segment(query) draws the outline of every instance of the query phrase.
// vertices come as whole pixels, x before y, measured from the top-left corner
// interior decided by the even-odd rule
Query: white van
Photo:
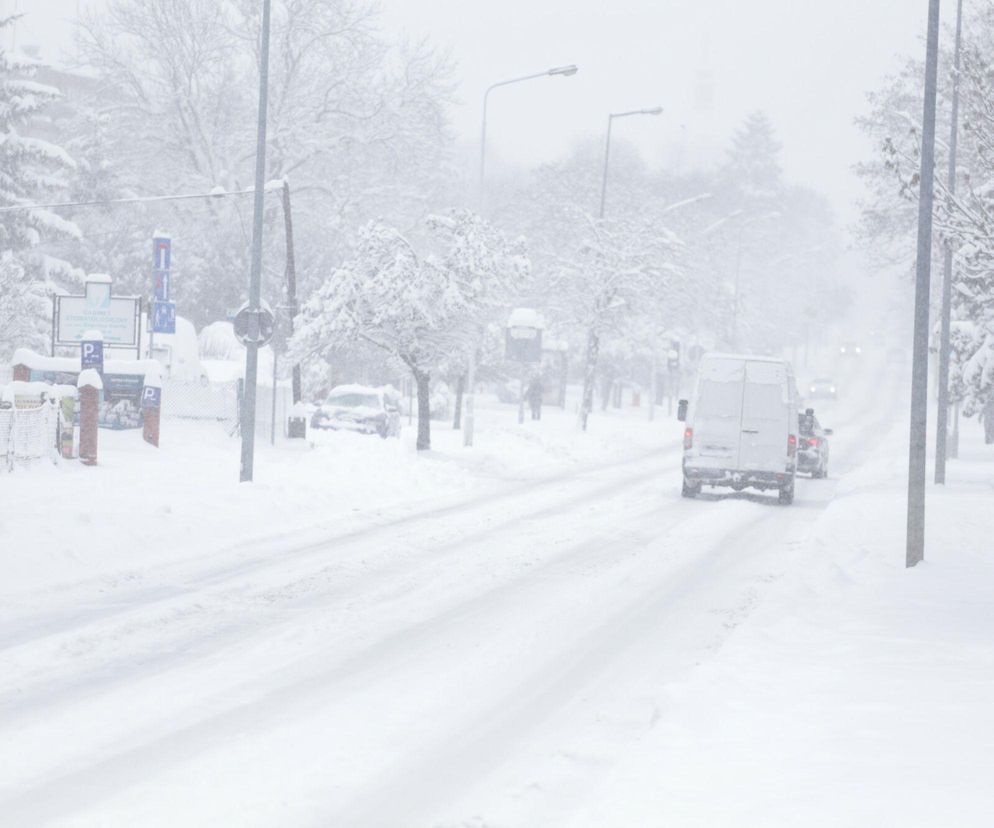
[[[793,502],[797,450],[798,394],[792,369],[789,363],[781,359],[749,355],[707,354],[702,359],[692,402],[680,400],[678,418],[685,422],[683,468],[683,497],[696,497],[703,485],[729,487],[737,491],[750,487],[764,490],[778,489],[780,503],[789,504]]]

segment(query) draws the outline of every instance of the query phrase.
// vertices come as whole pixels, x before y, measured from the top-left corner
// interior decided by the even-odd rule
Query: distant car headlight
[[[861,352],[861,348],[856,346],[855,351],[858,354],[862,353]]]
[[[831,387],[830,389],[830,393],[834,394],[836,393],[836,389],[835,387]]]
[[[817,389],[816,390],[815,386],[811,386],[810,389],[810,393],[815,393]]]

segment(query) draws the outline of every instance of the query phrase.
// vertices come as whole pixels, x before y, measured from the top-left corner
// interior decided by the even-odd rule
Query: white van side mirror
[[[677,419],[681,422],[685,422],[687,418],[688,408],[688,400],[682,398],[678,403]]]

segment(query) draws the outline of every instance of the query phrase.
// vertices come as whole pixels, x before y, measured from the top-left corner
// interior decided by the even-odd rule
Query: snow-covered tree
[[[965,9],[961,74],[961,117],[956,194],[949,191],[946,179],[946,143],[937,141],[935,226],[938,244],[951,246],[954,254],[953,317],[950,386],[953,398],[964,401],[967,415],[978,413],[994,395],[994,172],[994,6],[983,4]],[[868,242],[886,250],[904,248],[904,263],[910,272],[918,200],[921,147],[920,123],[923,69],[918,61],[909,61],[871,97],[872,113],[859,123],[876,144],[876,153],[858,168],[873,196],[865,208],[862,228]],[[940,76],[939,136],[947,134],[952,76],[947,54]]]
[[[425,42],[391,44],[378,29],[376,5],[365,0],[274,0],[271,44],[267,178],[289,180],[292,187],[299,289],[303,297],[318,285],[318,276],[339,264],[357,227],[377,216],[401,227],[412,227],[429,211],[447,180],[448,137],[444,107],[449,99],[447,58]],[[105,104],[114,128],[112,147],[130,187],[138,193],[233,191],[251,187],[255,146],[259,4],[242,0],[172,0],[150,3],[140,0],[110,0],[81,23],[79,42],[80,59],[102,77],[109,91]],[[251,208],[248,200],[231,198],[173,203],[157,210],[154,226],[168,227],[174,238],[178,266],[174,286],[177,299],[199,323],[217,318],[241,302],[247,283]],[[283,257],[282,219],[277,198],[267,200],[266,262]],[[264,294],[275,302],[280,293],[282,268],[275,266],[264,270]]]
[[[660,226],[628,219],[595,220],[585,216],[577,216],[577,221],[585,223],[586,237],[572,254],[561,261],[553,285],[562,313],[585,333],[583,394],[579,416],[580,427],[586,428],[587,419],[591,411],[602,338],[608,334],[623,335],[627,325],[633,324],[638,317],[657,307],[655,298],[672,288],[673,277],[679,272],[673,263],[675,249],[680,240]]]
[[[507,303],[508,295],[527,272],[528,263],[519,244],[506,242],[500,233],[471,213],[456,210],[448,215],[431,215],[425,220],[423,252],[399,231],[380,222],[372,222],[361,230],[351,257],[328,278],[301,310],[291,345],[292,358],[302,362],[354,344],[370,345],[409,368],[417,386],[419,418],[418,449],[430,449],[430,385],[432,373],[456,354],[466,354],[479,338],[481,322],[499,305]]]
[[[34,80],[37,64],[14,58],[0,47],[0,207],[26,207],[0,213],[0,358],[18,344],[39,345],[52,316],[46,298],[60,283],[80,276],[69,264],[42,254],[41,242],[63,238],[78,239],[80,232],[76,225],[48,209],[25,206],[55,200],[66,191],[68,175],[75,169],[75,162],[61,146],[33,135],[48,105],[60,97],[59,90]],[[12,24],[14,18],[0,19],[0,35]]]
[[[776,137],[773,123],[764,112],[758,111],[750,114],[733,136],[726,164],[722,174],[727,183],[738,192],[743,200],[765,203],[768,207],[775,205],[779,199],[783,183],[779,156],[782,146]]]

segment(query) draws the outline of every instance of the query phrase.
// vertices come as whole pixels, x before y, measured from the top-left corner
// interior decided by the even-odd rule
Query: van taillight
[[[787,447],[788,453],[788,457],[793,457],[796,455],[797,445],[797,436],[791,433],[788,437]]]
[[[693,444],[693,428],[687,427],[684,433],[684,441],[683,443],[685,451],[691,449]]]

